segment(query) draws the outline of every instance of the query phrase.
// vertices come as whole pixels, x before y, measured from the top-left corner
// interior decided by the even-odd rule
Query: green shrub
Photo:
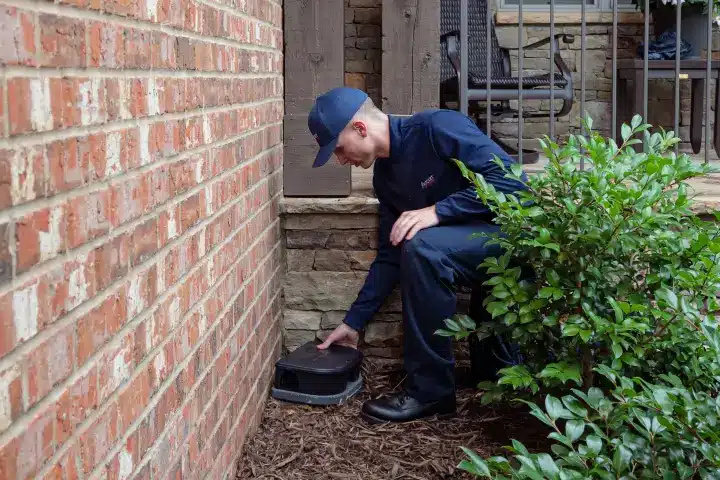
[[[717,450],[704,451],[697,434],[711,443],[711,424],[695,424],[697,412],[718,407],[714,400],[720,380],[720,360],[706,334],[720,310],[720,225],[699,219],[692,211],[693,201],[687,180],[713,172],[708,164],[694,164],[687,155],[675,155],[671,150],[680,140],[671,133],[651,133],[638,115],[622,129],[622,146],[593,132],[591,120],[585,121],[589,137],[571,136],[563,146],[546,139],[541,144],[549,162],[543,173],[528,177],[527,190],[516,195],[504,195],[456,161],[463,174],[475,185],[478,196],[494,211],[502,232],[491,241],[501,244],[505,253],[480,265],[488,272],[486,307],[494,321],[478,325],[467,317],[448,319],[438,334],[457,337],[498,335],[517,345],[523,356],[522,363],[500,370],[497,384],[482,384],[484,403],[507,398],[532,398],[540,393],[565,397],[572,388],[582,387],[587,395],[607,392],[607,408],[615,422],[608,426],[593,417],[584,418],[584,447],[573,454],[554,448],[555,456],[530,457],[516,446],[519,462],[549,463],[571,471],[573,462],[582,476],[569,473],[556,477],[515,472],[513,478],[635,478],[655,475],[686,461],[689,473],[718,467]],[[664,429],[661,444],[626,447],[639,456],[627,461],[630,473],[617,472],[628,452],[618,447],[626,436],[644,436],[642,418],[655,418]],[[655,396],[656,391],[666,391],[681,412],[668,413]],[[507,462],[491,460],[486,463],[498,472],[512,472]],[[639,134],[645,137],[645,153],[637,153],[633,147]],[[514,165],[506,175],[520,181],[521,165]],[[534,275],[529,280],[521,276],[520,265],[530,269]],[[691,448],[686,433],[691,432],[698,443]],[[646,464],[636,458],[656,458],[657,463]],[[573,390],[580,399],[592,410],[580,390]],[[703,454],[703,463],[692,456]],[[605,429],[601,436],[594,429]]]

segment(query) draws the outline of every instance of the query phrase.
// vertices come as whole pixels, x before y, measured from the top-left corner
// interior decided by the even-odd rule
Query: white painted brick
[[[33,165],[34,159],[38,153],[37,151],[40,147],[36,146],[28,149],[18,149],[13,156],[11,160],[11,196],[14,204],[22,203],[36,198],[35,185],[36,180]]]
[[[121,133],[119,132],[108,133],[106,137],[106,148],[105,153],[106,153],[105,176],[110,177],[117,175],[121,172],[120,154],[121,152]]]
[[[23,289],[16,290],[13,294],[13,317],[16,340],[21,341],[27,340],[37,334],[38,328],[38,318],[39,308],[37,290],[37,282]]]
[[[40,262],[53,258],[59,254],[63,246],[62,237],[66,228],[64,222],[61,226],[62,213],[61,206],[50,209],[50,214],[48,232],[40,231],[38,232],[40,244]]]
[[[141,294],[140,285],[142,276],[139,275],[131,280],[127,293],[127,320],[130,320],[143,311],[144,307],[144,300]]]
[[[139,139],[140,161],[140,165],[146,165],[151,163],[151,157],[149,149],[149,124],[141,124],[139,127]]]
[[[159,99],[160,93],[157,87],[157,83],[156,79],[152,78],[148,80],[147,104],[148,110],[148,115],[152,116],[160,114],[160,104]]]
[[[53,129],[53,117],[51,107],[49,83],[49,78],[30,79],[31,101],[31,122],[34,129],[41,132]]]
[[[104,120],[101,115],[100,106],[100,91],[103,85],[102,78],[92,78],[80,84],[79,88],[80,94],[80,102],[81,124],[85,126],[99,123]]]
[[[5,371],[0,374],[0,433],[10,426],[12,422],[12,406],[9,389],[11,384],[20,377],[21,371],[19,364],[15,364]]]
[[[72,310],[88,298],[87,292],[88,288],[87,282],[85,276],[85,263],[87,260],[87,255],[78,258],[78,267],[70,273],[69,282],[69,287],[67,303],[68,310]]]
[[[133,469],[133,464],[132,455],[128,452],[126,448],[123,448],[118,456],[119,463],[119,467],[118,478],[122,480],[129,478],[132,473]]]

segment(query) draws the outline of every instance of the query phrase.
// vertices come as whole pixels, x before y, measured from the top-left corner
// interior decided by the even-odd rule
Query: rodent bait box
[[[363,357],[361,352],[354,348],[338,345],[332,345],[327,349],[319,350],[314,342],[308,342],[276,362],[274,384],[271,393],[274,398],[291,402],[318,405],[330,405],[339,404],[359,392],[362,387],[362,376],[360,370],[360,365]]]

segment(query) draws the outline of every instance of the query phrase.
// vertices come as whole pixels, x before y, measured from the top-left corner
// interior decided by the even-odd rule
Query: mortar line
[[[246,80],[273,79],[281,79],[282,75],[278,73],[266,72],[255,73],[247,72],[240,73],[220,72],[212,72],[181,70],[161,69],[138,69],[126,68],[121,70],[107,67],[74,68],[58,67],[30,67],[19,65],[0,66],[0,75],[10,78],[17,77],[49,78],[60,77],[69,77],[123,79],[148,78],[157,77],[191,79],[197,78],[216,79],[233,79]]]
[[[77,370],[69,377],[54,388],[40,401],[22,415],[6,430],[0,434],[0,445],[7,443],[11,439],[17,437],[25,429],[37,412],[42,410],[56,402],[73,382],[85,375],[110,346],[122,339],[126,333],[150,316],[153,310],[169,296],[169,288],[161,302],[158,297],[155,302],[142,313],[124,325],[100,350],[95,352],[82,367]],[[124,387],[132,383],[142,369],[147,366],[158,351],[166,345],[172,335],[184,326],[203,302],[217,287],[222,282],[215,282],[215,287],[211,289],[184,314],[175,329],[169,331],[164,340],[147,353],[143,359],[135,368],[132,375],[115,389],[96,410],[86,417],[74,430],[73,434],[67,438],[62,447],[46,462],[48,466],[58,460],[69,448],[70,440],[75,440],[101,415],[120,395],[119,391]],[[226,277],[231,270],[247,253],[252,251],[259,238],[267,233],[275,222],[266,227],[242,256],[239,257],[222,277]],[[256,278],[254,274],[238,288],[243,291],[251,279]],[[183,277],[186,281],[197,268],[190,272]],[[164,393],[160,385],[156,393]],[[184,282],[178,281],[175,286]]]
[[[130,128],[136,128],[147,125],[148,127],[156,123],[171,121],[184,120],[205,114],[225,113],[246,108],[250,108],[284,102],[282,97],[271,97],[261,100],[210,107],[202,107],[181,112],[133,118],[86,126],[76,126],[63,129],[40,132],[28,132],[21,135],[17,135],[0,140],[0,149],[10,149],[18,147],[25,147],[48,143],[59,140],[65,140],[81,136],[86,136],[101,133],[112,133]]]
[[[242,321],[234,327],[217,353],[204,371],[199,373],[194,384],[181,405],[176,409],[174,414],[170,419],[166,421],[165,428],[158,435],[152,445],[148,448],[130,477],[131,478],[135,476],[149,463],[153,457],[153,453],[163,441],[163,437],[171,433],[170,429],[178,419],[189,402],[191,402],[204,379],[210,373],[216,362],[220,358],[220,354],[225,348],[229,344],[229,340],[235,336],[247,320],[247,315],[251,309],[247,309],[243,314]],[[258,334],[253,330],[231,364],[227,368],[228,373],[243,357],[243,353],[246,349],[252,337]],[[103,463],[104,464],[109,463],[114,457],[124,446],[131,433],[127,438],[122,438],[112,450]],[[219,384],[208,401],[206,408],[197,417],[195,425],[199,424],[208,407],[214,400],[221,389]],[[261,288],[259,292],[263,292],[269,288],[272,279],[274,275],[282,266],[278,265],[270,278]],[[225,309],[225,311],[221,317],[231,308],[240,293],[244,294],[244,290],[237,294],[232,301],[228,302],[230,307]],[[241,384],[248,372],[244,372],[238,383]],[[176,454],[168,463],[172,466],[172,462],[180,455]],[[251,362],[261,353],[260,349],[255,353]],[[187,439],[196,428],[193,428],[188,431]],[[138,425],[143,422],[142,420],[132,427],[136,430]],[[257,295],[253,303],[254,305],[261,295]],[[266,332],[265,338],[269,337],[269,332]],[[267,257],[264,258],[263,264],[267,261]],[[182,448],[177,450],[181,454]],[[233,398],[237,392],[233,392]],[[270,255],[274,252],[274,248]],[[278,292],[273,298],[279,294]]]
[[[182,372],[189,363],[194,355],[205,343],[209,337],[218,327],[227,311],[232,308],[234,302],[240,294],[244,294],[248,282],[246,281],[243,286],[227,304],[224,309],[220,312],[213,323],[198,341],[191,352],[183,359],[160,385],[148,405],[143,409],[143,413],[130,424],[123,434],[116,439],[113,447],[88,475],[89,478],[96,477],[125,445],[127,440],[138,428],[150,412],[159,401],[163,394]],[[181,405],[176,409],[176,413],[181,414],[188,400],[193,397],[203,380],[211,370],[219,356],[217,354],[203,371],[197,376],[197,380]],[[135,373],[144,369],[155,355],[148,354],[143,360],[143,368],[136,368]],[[235,334],[239,327],[245,322],[250,308],[244,312],[242,321],[233,328]],[[274,249],[262,259],[261,265],[265,265],[274,251]],[[156,351],[159,347],[163,347],[169,340],[170,334],[164,342],[152,351]],[[251,305],[256,304],[261,296],[257,294]],[[267,281],[259,291],[264,291],[271,281]],[[172,423],[173,419],[166,422],[166,430]],[[138,375],[134,375],[128,382],[129,385]],[[156,440],[162,437],[163,433],[161,431]],[[224,277],[234,270],[230,268]],[[206,293],[207,298],[215,290]],[[230,334],[226,340],[226,343],[233,336]],[[256,278],[257,270],[251,278]],[[205,304],[201,299],[197,304]],[[216,289],[221,282],[216,282]],[[142,468],[144,464],[137,467]]]
[[[235,478],[237,471],[229,472],[236,467],[241,452],[239,450],[234,457],[229,469],[225,471],[225,479],[230,477],[227,475],[232,475],[232,478]],[[268,358],[261,369],[261,374],[256,380],[253,385],[252,391],[253,392],[259,387],[258,383],[260,378],[262,378],[262,372],[271,364],[271,360],[272,359]],[[242,417],[242,412],[244,412],[245,403],[238,417],[230,428],[230,432],[234,431],[238,426],[239,422]],[[273,347],[273,352],[275,347],[278,343],[282,343],[282,336],[281,336],[275,340]],[[264,411],[264,408],[260,408],[253,416],[249,421],[250,424],[255,416],[255,415],[260,414]],[[246,432],[243,441],[243,446],[249,435],[249,432]],[[267,396],[267,392],[263,392],[262,394],[265,400]],[[279,321],[282,316],[280,313],[278,316],[279,318],[274,321]],[[227,445],[226,441],[221,448],[221,450]],[[252,393],[251,393],[246,403],[252,397]]]
[[[216,45],[221,45],[242,50],[255,50],[276,53],[280,50],[270,47],[241,42],[236,40],[230,40],[225,37],[212,37],[174,27],[167,24],[154,23],[138,19],[134,19],[111,13],[81,9],[68,5],[49,3],[39,0],[1,0],[0,4],[17,8],[23,11],[42,13],[71,18],[77,20],[88,20],[151,32],[163,33]],[[35,47],[38,55],[42,47],[39,42]],[[279,28],[265,22],[270,28],[281,30]],[[38,37],[40,29],[36,29]],[[263,22],[259,20],[254,19],[254,21]]]
[[[172,156],[162,157],[157,161],[127,171],[121,174],[110,177],[48,197],[40,197],[8,208],[0,212],[0,223],[17,219],[41,209],[59,205],[76,198],[101,191],[119,184],[124,184],[153,170],[178,163],[196,155],[235,143],[274,127],[282,126],[282,121],[273,121],[254,128],[250,128],[238,135],[183,151]],[[123,228],[120,224],[113,229]],[[272,147],[282,146],[278,143]]]
[[[189,230],[185,238],[179,238],[171,244],[156,252],[142,263],[99,293],[47,327],[0,359],[0,371],[9,368],[17,358],[26,355],[60,330],[71,324],[100,305],[108,298],[115,294],[117,290],[139,273],[152,267],[161,257],[165,257],[172,248],[190,238],[203,228],[205,224]],[[227,238],[207,251],[205,256],[201,258],[160,295],[132,320],[127,321],[117,333],[128,330],[129,326],[140,322],[170,296],[170,292],[176,290],[179,284],[204,266],[204,262],[228,243],[233,240],[236,234],[250,222],[255,219],[258,213],[262,212],[265,208],[248,216],[240,226],[229,234]],[[229,204],[224,207],[223,213],[245,198],[244,196],[234,202]],[[91,355],[80,369],[93,362],[96,355]],[[98,352],[105,350],[107,345],[112,342],[112,338],[98,348]],[[274,200],[275,195],[268,200],[269,204]],[[253,189],[262,185],[262,180]],[[4,433],[0,433],[1,440]],[[31,407],[26,412],[32,411]]]
[[[95,249],[114,240],[146,222],[161,215],[206,188],[211,187],[233,175],[244,166],[249,164],[269,154],[275,150],[281,150],[282,145],[274,145],[245,160],[220,174],[196,185],[156,206],[153,210],[121,225],[110,229],[105,234],[65,252],[51,259],[36,265],[31,269],[16,276],[9,282],[0,285],[0,297],[18,288],[35,279],[39,278],[70,261],[80,256],[87,255]],[[208,220],[215,219],[216,211],[212,215],[203,219],[200,225],[206,225]],[[226,206],[222,206],[218,211],[225,211]],[[79,194],[94,193],[95,190]],[[256,184],[249,190],[254,190]],[[173,242],[169,239],[168,244]]]

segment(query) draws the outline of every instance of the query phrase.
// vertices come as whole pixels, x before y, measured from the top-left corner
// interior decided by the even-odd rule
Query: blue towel
[[[654,41],[649,44],[648,51],[648,60],[670,60],[675,59],[676,49],[676,33],[673,29],[664,32]],[[689,57],[691,52],[691,45],[683,39],[681,39],[680,46],[680,58],[684,59]],[[642,41],[637,50],[639,58],[644,58],[644,44]]]

